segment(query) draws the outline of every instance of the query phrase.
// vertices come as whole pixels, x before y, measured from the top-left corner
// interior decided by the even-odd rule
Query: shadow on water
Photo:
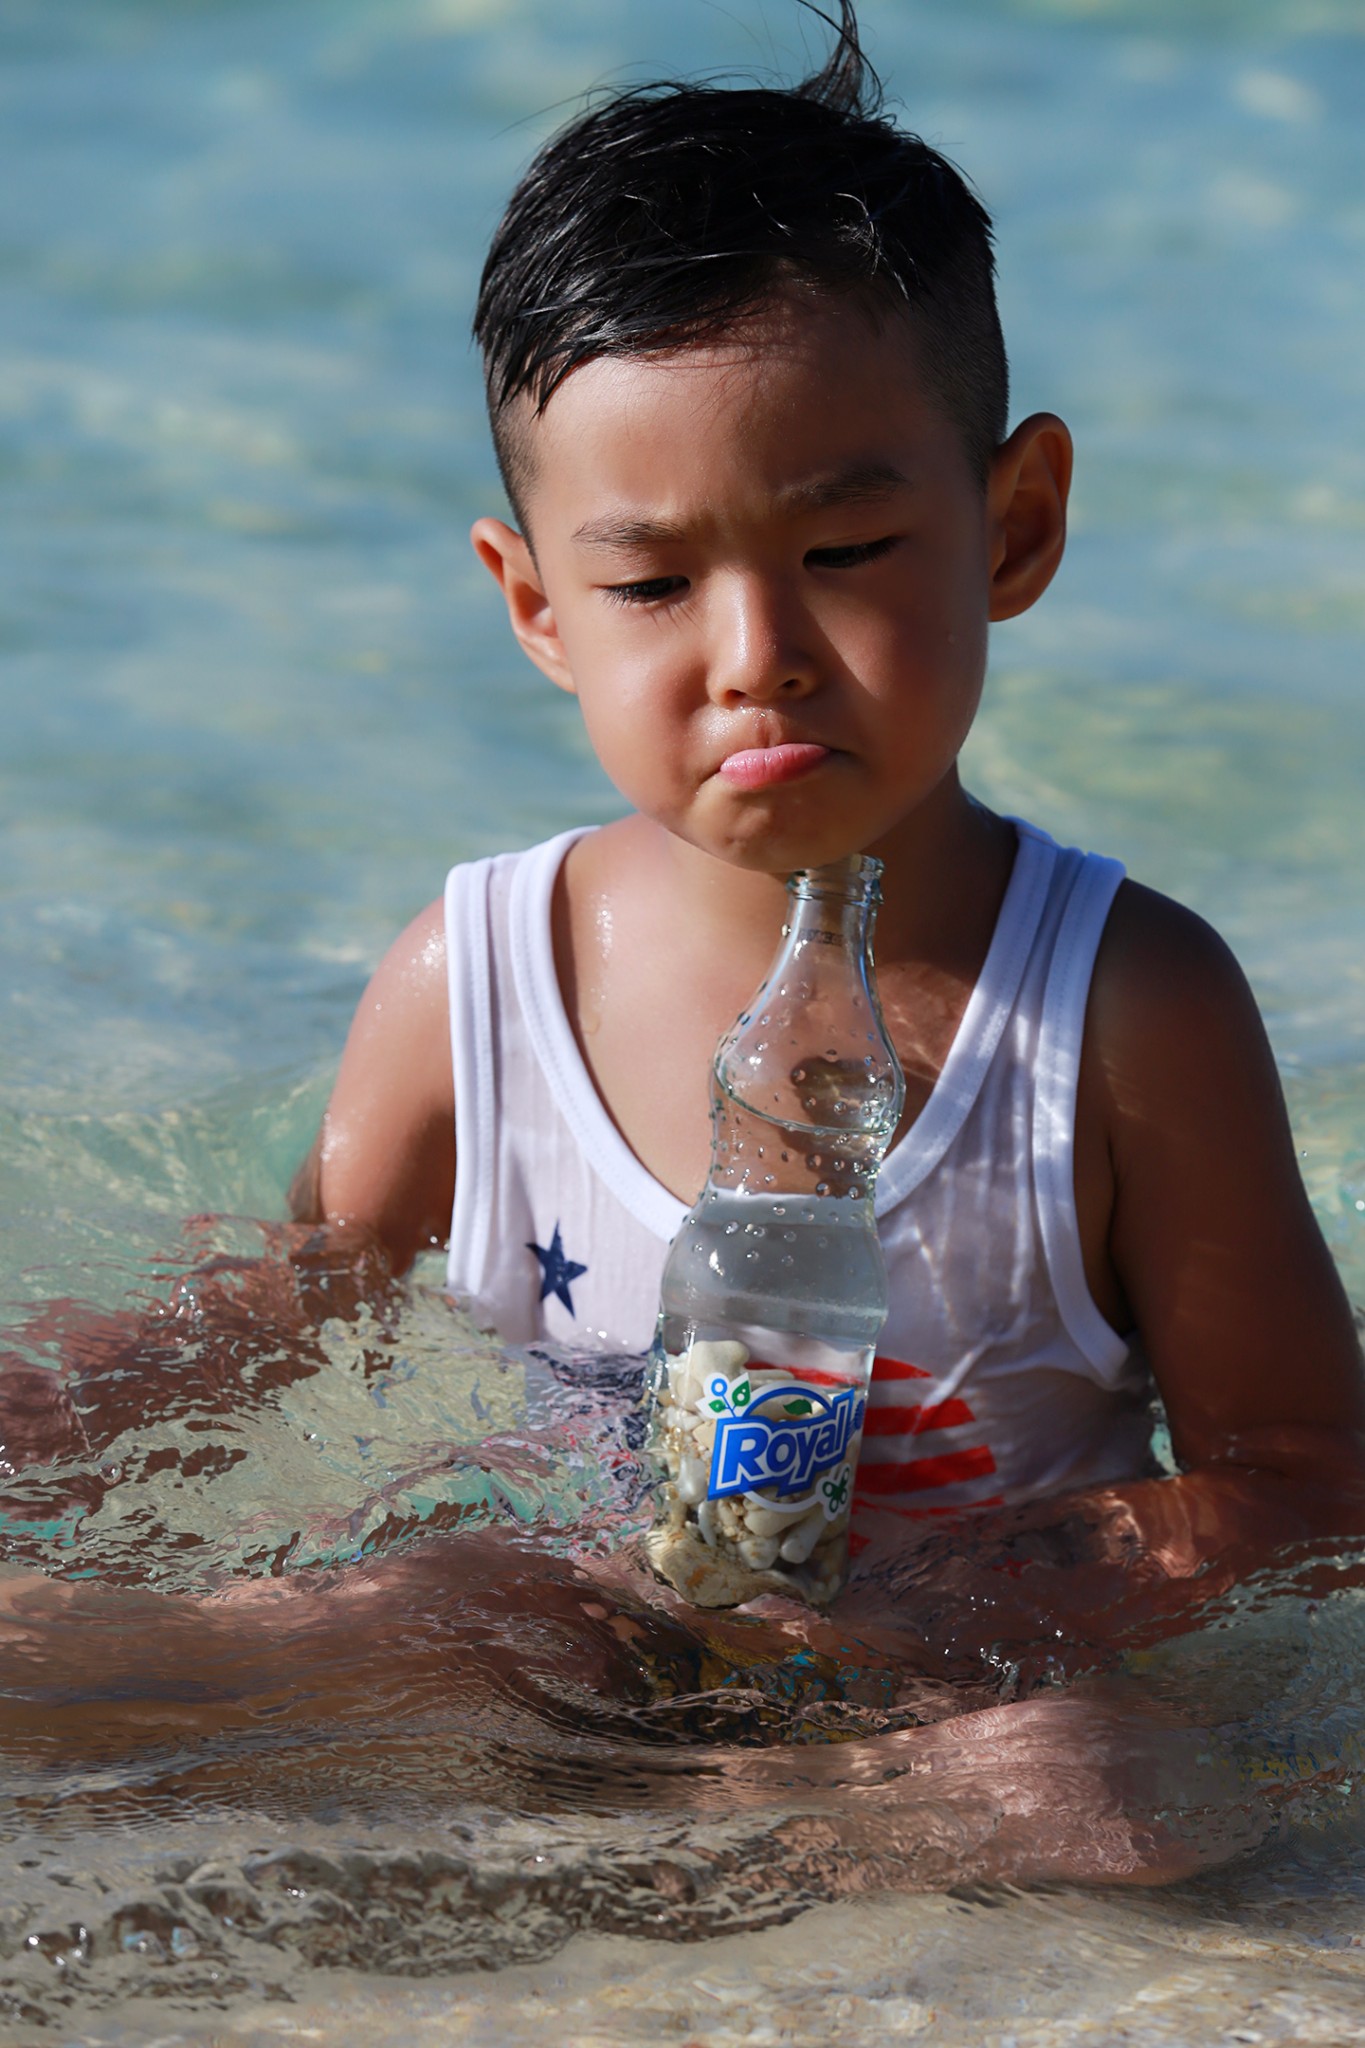
[[[507,1352],[478,1334],[433,1287],[395,1288],[346,1241],[208,1219],[195,1226],[135,1313],[47,1303],[12,1334],[0,1386],[10,1467],[3,1481],[3,1855],[13,1877],[0,1930],[0,2012],[37,2024],[132,1997],[299,1996],[321,1966],[420,1976],[534,1961],[583,1931],[689,1940],[777,1925],[816,1905],[894,1891],[1007,1897],[1013,1884],[1213,1882],[1219,1868],[1271,1868],[1310,1835],[1354,1840],[1355,1702],[1365,1654],[1355,1559],[1306,1572],[1302,1559],[1195,1610],[1168,1641],[1148,1627],[1104,1653],[1059,1630],[1059,1588],[1081,1539],[1064,1533],[1002,1563],[1002,1524],[958,1524],[869,1546],[846,1598],[824,1619],[784,1607],[704,1617],[679,1605],[636,1562],[647,1505],[636,1450],[639,1361]]]

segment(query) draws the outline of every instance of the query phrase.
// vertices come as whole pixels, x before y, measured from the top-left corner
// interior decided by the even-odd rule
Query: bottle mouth
[[[855,854],[828,864],[796,871],[789,876],[787,886],[792,895],[802,899],[825,898],[873,902],[881,901],[880,880],[884,863],[868,854]]]

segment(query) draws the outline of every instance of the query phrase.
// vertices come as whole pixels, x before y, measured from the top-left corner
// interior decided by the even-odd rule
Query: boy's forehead
[[[856,300],[828,300],[769,308],[723,333],[667,350],[591,359],[574,370],[537,416],[528,404],[517,426],[528,493],[590,543],[612,522],[611,501],[653,503],[691,492],[739,488],[792,511],[880,494],[913,482],[925,460],[958,449],[957,437],[921,377],[910,319],[890,311],[879,319]]]

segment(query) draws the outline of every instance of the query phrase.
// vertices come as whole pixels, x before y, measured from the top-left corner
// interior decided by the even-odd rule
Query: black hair
[[[874,311],[895,306],[910,313],[921,374],[960,432],[973,471],[983,484],[1007,421],[1008,368],[996,306],[990,218],[957,170],[939,153],[883,116],[881,84],[860,47],[852,0],[841,0],[836,43],[821,70],[794,88],[726,87],[707,82],[662,82],[628,90],[590,107],[545,143],[518,184],[493,238],[481,282],[473,329],[482,352],[495,447],[507,493],[522,524],[530,455],[520,398],[538,413],[573,369],[596,356],[646,354],[706,340],[755,312],[791,281],[861,297]]]

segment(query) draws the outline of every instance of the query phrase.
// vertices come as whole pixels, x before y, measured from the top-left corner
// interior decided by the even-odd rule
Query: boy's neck
[[[933,962],[953,969],[977,959],[990,939],[1013,864],[1018,841],[1014,826],[977,802],[963,790],[955,768],[929,800],[882,841],[866,849],[884,862],[876,947],[879,959]]]
[[[1014,827],[967,796],[954,772],[916,813],[878,843],[861,849],[883,860],[882,905],[878,916],[876,950],[880,961],[928,961],[951,967],[963,953],[979,953],[981,931],[989,936],[1013,862],[1016,840]],[[786,875],[739,867],[716,857],[640,817],[628,821],[641,855],[657,865],[661,892],[688,921],[695,937],[704,942],[709,934],[730,953],[749,948],[770,951],[784,910]]]

